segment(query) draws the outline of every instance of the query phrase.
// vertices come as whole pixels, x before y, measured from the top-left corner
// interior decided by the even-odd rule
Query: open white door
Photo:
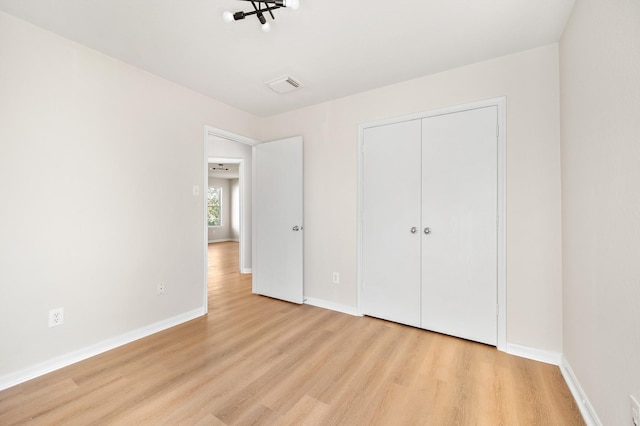
[[[303,137],[295,137],[286,139],[259,144],[253,147],[254,183],[254,243],[252,271],[253,275],[253,292],[259,294],[301,304],[303,300]]]

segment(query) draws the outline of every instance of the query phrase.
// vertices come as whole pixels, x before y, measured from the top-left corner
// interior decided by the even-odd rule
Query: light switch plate
[[[199,186],[197,185],[193,185],[193,195],[195,196],[199,195]]]

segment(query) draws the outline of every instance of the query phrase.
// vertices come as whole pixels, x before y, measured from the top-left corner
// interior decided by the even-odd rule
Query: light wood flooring
[[[251,294],[251,276],[238,274],[237,243],[221,243],[209,246],[209,311],[208,315],[0,392],[0,425],[28,424],[41,425],[250,425],[558,425],[579,425],[584,424],[558,367],[511,356],[488,346],[367,317],[359,318],[306,305],[300,306]]]

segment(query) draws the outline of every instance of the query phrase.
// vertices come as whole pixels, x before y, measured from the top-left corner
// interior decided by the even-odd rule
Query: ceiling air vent
[[[297,80],[289,76],[283,76],[265,83],[273,90],[280,94],[289,92],[303,87],[303,84]]]

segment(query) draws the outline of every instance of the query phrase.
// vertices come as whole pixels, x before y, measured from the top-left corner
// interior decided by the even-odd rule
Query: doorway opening
[[[207,240],[208,244],[227,242],[235,242],[240,244],[243,227],[240,219],[242,215],[240,197],[240,185],[242,180],[240,171],[244,166],[242,159],[220,158],[208,158],[208,167],[207,206]],[[244,266],[240,264],[240,256],[238,256],[238,270],[242,271]]]
[[[243,159],[217,158],[208,158],[207,212],[208,272],[209,297],[226,282],[237,282],[242,268],[240,261],[240,243],[242,230],[240,218],[240,169],[243,165]]]
[[[258,141],[205,125],[204,147],[205,151],[204,172],[204,213],[205,220],[204,233],[204,263],[205,267],[203,287],[205,312],[208,310],[210,271],[214,265],[210,263],[209,243],[224,243],[233,248],[237,247],[237,254],[232,256],[227,252],[224,259],[211,256],[211,262],[227,262],[231,259],[235,259],[233,269],[238,274],[244,274],[246,279],[251,280],[252,256],[252,148]],[[210,216],[210,197],[217,198],[219,210]],[[216,266],[216,271],[229,271],[231,265],[225,264],[223,269]],[[212,193],[208,188],[218,188]]]

